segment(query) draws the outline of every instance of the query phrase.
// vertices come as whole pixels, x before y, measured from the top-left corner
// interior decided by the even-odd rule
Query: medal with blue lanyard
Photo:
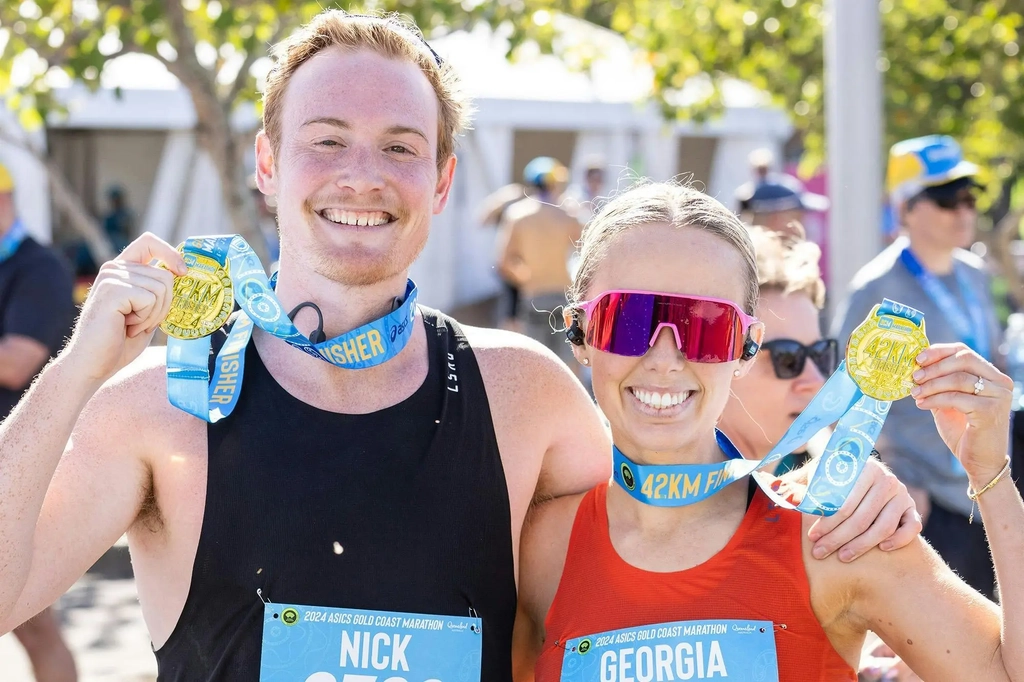
[[[190,237],[179,248],[190,272],[175,279],[171,309],[160,328],[168,334],[167,357],[168,397],[176,407],[212,423],[231,414],[239,398],[244,367],[244,353],[254,326],[321,360],[349,369],[360,369],[378,365],[394,357],[403,349],[412,335],[417,289],[412,280],[408,281],[404,299],[391,313],[338,337],[315,343],[300,332],[285,313],[273,290],[277,279],[268,279],[258,257],[241,236]],[[216,359],[212,380],[209,371],[210,335],[221,328],[231,314],[235,303],[241,309]]]
[[[21,244],[28,235],[24,223],[19,220],[15,220],[12,226],[0,240],[0,263],[6,261],[17,251]]]
[[[854,332],[850,339],[846,358],[766,457],[761,460],[745,460],[723,433],[716,433],[719,445],[728,458],[725,462],[694,465],[642,465],[629,460],[617,447],[613,448],[614,480],[631,496],[646,504],[665,507],[684,506],[703,500],[740,478],[750,475],[777,505],[810,514],[831,515],[842,506],[871,453],[893,400],[906,397],[913,387],[912,374],[918,367],[916,357],[928,344],[922,312],[885,298]],[[839,420],[823,454],[813,461],[808,488],[802,500],[797,503],[776,493],[777,480],[762,470],[806,443],[817,431]]]

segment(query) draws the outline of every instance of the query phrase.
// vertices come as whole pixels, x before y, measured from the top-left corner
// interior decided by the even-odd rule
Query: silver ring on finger
[[[979,376],[977,381],[974,385],[974,389],[973,394],[976,396],[980,394],[985,388],[985,384],[983,378]]]

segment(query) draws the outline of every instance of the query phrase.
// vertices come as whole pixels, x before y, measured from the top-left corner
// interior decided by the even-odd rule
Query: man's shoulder
[[[885,282],[895,276],[897,263],[905,245],[898,241],[890,245],[861,268],[850,281],[850,292],[871,288]]]
[[[28,263],[48,265],[54,267],[58,267],[65,270],[69,269],[68,261],[64,258],[62,254],[52,247],[41,243],[31,237],[27,237],[20,248],[12,255],[12,260],[16,259]]]
[[[51,247],[40,243],[29,236],[18,250],[9,258],[8,262],[12,268],[15,277],[19,277],[29,272],[45,275],[48,280],[57,283],[66,283],[68,287],[72,286],[72,270],[70,265],[63,255]]]
[[[177,423],[180,419],[189,418],[187,414],[171,405],[167,397],[166,360],[166,348],[162,346],[150,346],[139,357],[111,377],[96,394],[94,401],[118,411],[126,417],[151,423]]]
[[[510,331],[469,326],[463,328],[479,365],[488,392],[507,391],[522,398],[526,389],[532,395],[545,394],[558,395],[567,390],[571,390],[578,381],[564,362],[542,344],[524,335]]]
[[[461,325],[467,340],[479,361],[504,369],[514,370],[516,363],[538,364],[542,366],[548,364],[565,365],[542,344],[520,333],[500,329]]]
[[[954,254],[955,260],[973,270],[977,270],[979,274],[987,275],[986,261],[972,252],[964,249],[955,249]]]
[[[537,213],[543,205],[535,199],[528,196],[522,198],[513,202],[506,207],[503,218],[507,223],[515,223],[533,215]]]

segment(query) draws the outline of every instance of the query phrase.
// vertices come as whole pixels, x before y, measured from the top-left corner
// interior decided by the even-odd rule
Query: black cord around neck
[[[316,344],[326,341],[326,336],[323,330],[324,325],[324,321],[322,313],[318,306],[312,302],[308,301],[299,304],[289,313],[288,317],[294,322],[295,315],[302,309],[306,307],[311,307],[316,313],[318,317],[318,322],[317,326],[309,336],[310,342]]]

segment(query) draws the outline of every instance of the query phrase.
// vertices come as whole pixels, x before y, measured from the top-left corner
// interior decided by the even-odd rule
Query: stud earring
[[[739,369],[735,369],[733,373],[734,377],[739,377],[741,373]]]
[[[581,360],[581,364],[582,364],[585,366],[589,366],[590,362],[589,358],[584,358]]]

